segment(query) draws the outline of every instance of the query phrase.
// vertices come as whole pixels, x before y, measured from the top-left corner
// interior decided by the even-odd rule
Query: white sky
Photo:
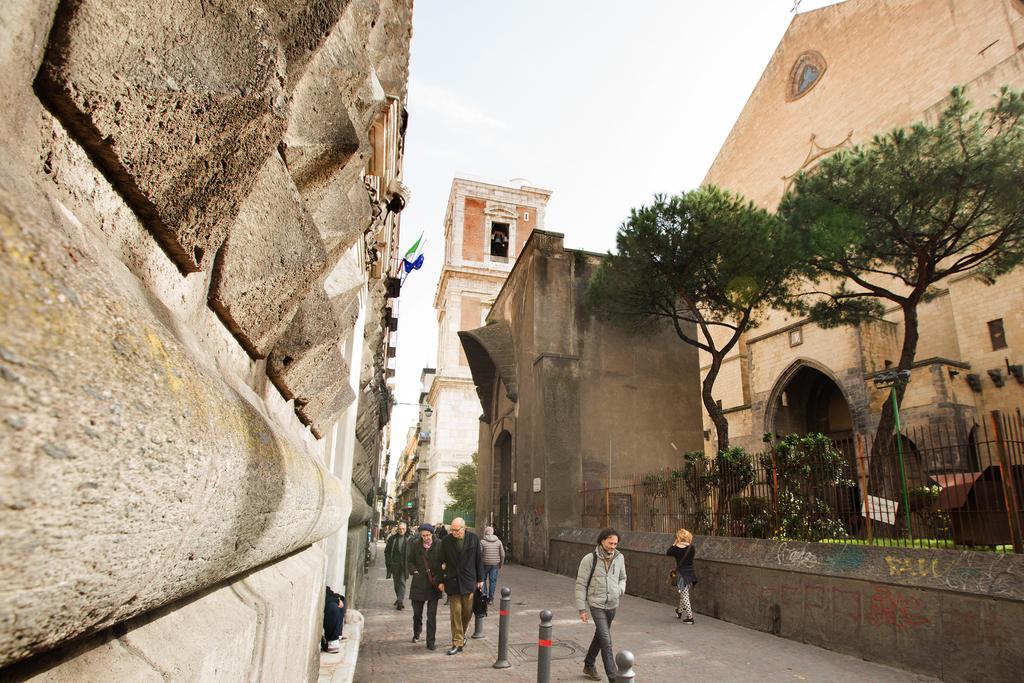
[[[614,235],[631,208],[648,202],[655,192],[676,193],[698,187],[793,17],[794,0],[417,0],[414,8],[408,104],[410,115],[404,162],[404,181],[413,194],[402,216],[402,254],[423,230],[425,234],[425,266],[409,276],[400,296],[396,392],[399,403],[393,411],[390,480],[409,429],[416,419],[420,371],[436,364],[437,327],[433,299],[443,257],[442,220],[453,176],[503,183],[518,177],[552,191],[544,229],[564,233],[566,246],[604,253],[614,246]],[[802,0],[800,13],[833,4],[837,0]]]

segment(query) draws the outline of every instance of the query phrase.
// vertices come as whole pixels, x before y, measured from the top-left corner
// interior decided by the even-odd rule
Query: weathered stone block
[[[298,309],[288,328],[268,357],[267,374],[286,398],[295,400],[297,414],[307,424],[312,425],[318,438],[337,414],[355,398],[349,383],[349,369],[342,356],[340,346],[344,334],[351,330],[355,320],[352,308],[347,305],[349,297],[342,296],[333,301],[328,298],[323,288],[316,286],[307,296]]]
[[[324,272],[326,255],[318,233],[279,155],[275,153],[266,161],[254,186],[216,259],[210,291],[210,304],[251,355],[258,358],[265,357],[287,326],[310,286]]]
[[[409,56],[408,47],[411,39],[413,4],[412,0],[392,0],[383,4],[382,10],[373,24],[368,43],[368,48],[373,65],[384,90],[390,96],[404,98],[408,78]]]
[[[313,56],[339,20],[351,0],[264,0],[270,15],[270,19],[285,56],[287,80],[287,86],[291,91],[301,78],[303,72]]]
[[[386,108],[386,97],[367,55],[365,45],[372,21],[380,9],[374,4],[361,1],[353,3],[312,60],[295,90],[292,111],[281,148],[288,167],[320,230],[329,253],[344,251],[369,226],[370,204],[362,179],[370,149],[369,131],[376,114]]]
[[[207,359],[195,355],[201,346],[190,329],[152,298],[101,243],[86,240],[87,229],[50,208],[45,196],[25,199],[25,206],[42,208],[37,212],[0,213],[0,290],[10,295],[0,297],[0,412],[0,515],[4,552],[0,554],[0,667],[172,602],[321,539],[342,524],[340,482],[266,417],[252,391],[241,382],[215,373]]]
[[[279,141],[285,127],[286,103],[279,46],[264,9],[225,1],[179,0],[80,0],[61,4],[36,86],[38,92],[76,138],[92,155],[183,271],[200,270],[219,245],[269,153]]]

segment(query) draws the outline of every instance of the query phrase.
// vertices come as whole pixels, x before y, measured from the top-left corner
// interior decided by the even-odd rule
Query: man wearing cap
[[[432,525],[425,523],[418,526],[419,536],[410,542],[408,550],[407,569],[410,579],[410,588],[409,597],[413,607],[413,643],[418,642],[422,633],[424,604],[427,608],[426,633],[426,648],[435,651],[436,616],[438,601],[441,596],[438,584],[441,579],[440,568],[438,559],[440,543],[434,540],[433,533],[434,529]]]

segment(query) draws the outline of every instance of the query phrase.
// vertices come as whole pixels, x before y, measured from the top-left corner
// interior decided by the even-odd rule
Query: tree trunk
[[[721,368],[721,358],[712,353],[712,363],[705,378],[702,383],[702,401],[715,427],[717,442],[717,452],[721,452],[729,448],[729,429],[728,422],[724,415],[724,411],[717,404],[712,395],[712,389]]]
[[[872,490],[870,478],[879,483],[887,469],[897,471],[898,466],[896,462],[897,454],[892,444],[896,422],[891,398],[888,393],[882,407],[879,421],[875,434],[870,456],[869,489]],[[909,371],[913,363],[919,338],[918,323],[918,315],[916,309],[916,300],[903,305],[904,323],[904,336],[900,358],[896,369]],[[897,406],[901,406],[906,390],[906,384],[897,384],[895,390]],[[891,490],[887,492],[876,488],[877,493],[894,493]]]
[[[702,384],[702,397],[703,403],[715,427],[717,442],[716,452],[720,453],[729,448],[729,425],[722,409],[713,398],[712,393],[713,386],[721,367],[721,355],[712,354],[712,363]],[[718,534],[721,522],[728,505],[727,482],[718,480],[718,498],[712,523],[712,534]]]

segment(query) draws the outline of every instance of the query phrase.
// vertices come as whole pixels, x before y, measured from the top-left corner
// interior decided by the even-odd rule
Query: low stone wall
[[[692,594],[694,607],[699,613],[862,658],[954,681],[1020,681],[1024,662],[1024,556],[966,551],[927,550],[715,537],[695,537],[698,583]],[[667,579],[674,562],[663,555],[673,537],[661,533],[625,532],[618,546],[627,558],[627,593],[674,605],[677,596]],[[598,529],[559,529],[550,541],[549,570],[574,576],[582,555],[593,548]]]

